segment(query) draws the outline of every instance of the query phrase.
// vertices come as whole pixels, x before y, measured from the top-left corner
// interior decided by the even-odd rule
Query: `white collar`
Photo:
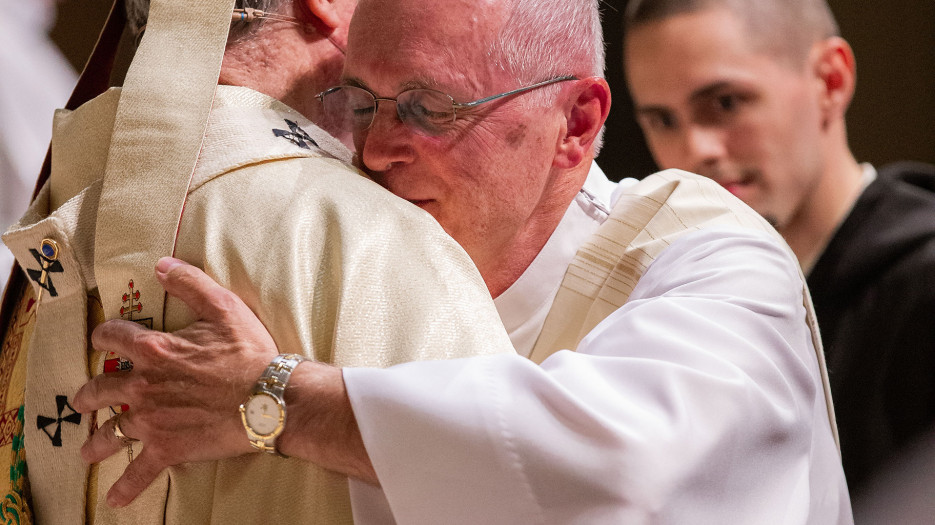
[[[606,219],[616,199],[618,189],[637,182],[633,179],[628,179],[619,185],[610,181],[593,160],[587,178],[582,188],[569,206],[560,222],[541,251],[518,279],[494,301],[502,320],[518,353],[525,356],[530,354],[569,264],[580,247]]]

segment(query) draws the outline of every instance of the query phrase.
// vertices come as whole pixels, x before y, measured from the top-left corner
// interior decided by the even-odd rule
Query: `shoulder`
[[[403,228],[407,224],[417,223],[422,228],[435,223],[425,212],[387,191],[353,168],[336,159],[323,157],[283,159],[245,166],[231,170],[209,181],[191,194],[186,205],[186,213],[198,211],[228,216],[233,220],[242,220],[245,214],[254,214],[267,224],[302,222],[306,226],[332,229],[364,223],[374,232]]]
[[[892,202],[896,206],[910,208],[906,211],[922,211],[935,214],[935,166],[918,162],[903,161],[885,165],[878,170],[878,176],[876,181],[868,187],[866,193],[871,200],[878,194],[885,204]]]
[[[676,293],[698,294],[706,296],[738,299],[755,297],[801,305],[804,282],[797,263],[785,244],[775,236],[766,231],[730,226],[708,228],[684,234],[663,250],[647,269],[634,290],[632,298],[636,299]]]
[[[351,163],[352,153],[339,141],[297,112],[266,95],[244,88],[225,86],[219,92],[208,121],[203,144],[196,163],[191,186],[193,190],[210,181],[246,166],[269,163],[274,170],[277,162],[290,159],[319,158],[335,159],[347,165]]]
[[[721,226],[726,224],[775,233],[765,220],[741,201],[710,179],[693,173],[674,169],[669,169],[651,175],[639,182],[618,190],[613,215],[630,222],[631,218],[642,216],[647,223],[676,222],[686,230]]]

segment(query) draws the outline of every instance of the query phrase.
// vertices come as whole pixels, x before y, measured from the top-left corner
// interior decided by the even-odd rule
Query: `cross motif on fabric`
[[[317,148],[320,146],[295,122],[288,119],[284,119],[290,130],[274,129],[272,131],[275,136],[285,138],[294,144],[304,149],[310,149],[309,143]]]
[[[138,314],[142,312],[143,304],[140,300],[141,292],[135,288],[134,281],[131,279],[128,284],[129,293],[124,293],[122,297],[123,305],[120,309],[120,316],[125,319],[137,323],[152,329],[152,317],[135,319],[133,314]]]
[[[56,402],[58,414],[55,418],[43,416],[37,416],[37,428],[42,430],[51,440],[53,447],[61,447],[63,442],[61,437],[63,423],[67,423],[79,425],[81,420],[81,414],[76,412],[70,405],[67,400],[67,396],[61,395],[56,395]],[[54,424],[55,428],[54,433],[50,433],[49,427]],[[67,408],[70,413],[64,413]]]
[[[40,269],[27,269],[27,273],[32,280],[38,283],[40,287],[48,291],[53,298],[58,295],[50,276],[51,273],[60,273],[64,272],[63,265],[58,260],[58,247],[56,243],[49,239],[43,240],[40,248],[41,252],[39,250],[31,249],[29,251],[40,265]]]

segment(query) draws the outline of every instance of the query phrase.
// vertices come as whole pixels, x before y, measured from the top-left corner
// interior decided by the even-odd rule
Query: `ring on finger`
[[[119,412],[113,419],[113,432],[116,437],[120,440],[123,445],[127,445],[134,442],[139,441],[126,435],[125,435],[120,426],[120,420],[124,412]]]

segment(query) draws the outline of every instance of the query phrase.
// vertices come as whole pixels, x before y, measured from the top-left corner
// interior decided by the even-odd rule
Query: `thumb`
[[[170,257],[163,257],[157,263],[155,269],[155,275],[169,295],[177,298],[184,302],[196,315],[198,319],[213,321],[225,318],[229,312],[239,307],[247,308],[237,296],[220,285],[200,269],[183,261]]]

